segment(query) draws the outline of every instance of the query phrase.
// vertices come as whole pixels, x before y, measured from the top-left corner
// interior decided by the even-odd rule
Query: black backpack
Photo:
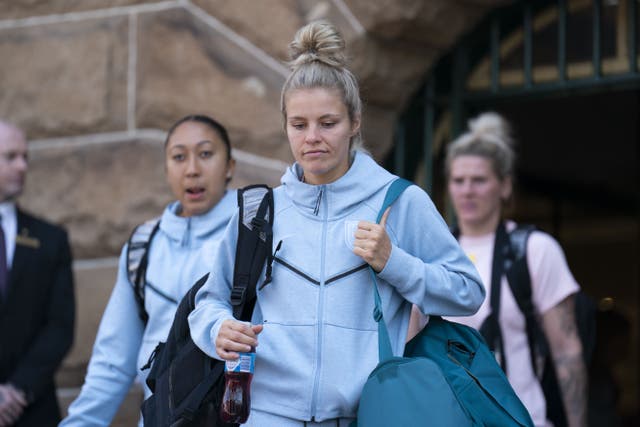
[[[134,295],[138,308],[138,314],[145,325],[148,320],[148,314],[145,308],[145,289],[147,285],[146,274],[148,263],[148,254],[151,243],[160,226],[160,217],[156,217],[141,224],[136,227],[131,234],[127,242],[126,263],[127,273],[129,281],[133,289]],[[160,295],[175,303],[178,302],[163,293],[159,292]]]
[[[528,343],[534,372],[540,380],[547,406],[547,418],[553,422],[555,427],[567,426],[566,414],[547,339],[536,315],[532,295],[530,273],[528,269],[526,247],[529,236],[536,228],[531,225],[520,225],[508,234],[502,221],[496,231],[491,280],[491,313],[483,323],[480,330],[490,348],[496,353],[503,370],[507,370],[507,361],[504,354],[502,335],[498,321],[500,304],[500,280],[504,271],[517,304],[525,318]],[[580,290],[576,295],[575,304],[575,313],[578,332],[583,348],[583,356],[587,370],[591,361],[596,342],[596,305],[592,298]],[[543,360],[541,365],[536,364],[537,360]]]
[[[178,307],[166,342],[158,344],[143,369],[151,368],[146,382],[153,394],[142,403],[142,412],[145,427],[225,427],[236,425],[223,423],[218,416],[224,385],[224,362],[211,358],[199,349],[191,338],[188,322],[188,315],[195,308],[195,295],[208,278],[208,274],[198,280],[182,299]],[[270,281],[272,257],[273,196],[271,188],[263,185],[254,185],[238,190],[239,224],[231,302],[235,318],[249,322],[256,300],[256,285],[267,260],[266,282]]]

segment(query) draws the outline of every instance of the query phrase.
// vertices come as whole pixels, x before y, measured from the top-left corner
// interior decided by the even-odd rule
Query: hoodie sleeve
[[[218,332],[223,321],[234,318],[230,300],[232,285],[239,218],[237,212],[229,222],[221,241],[216,250],[208,279],[196,295],[195,308],[189,315],[188,319],[191,336],[194,342],[200,349],[211,357],[219,359],[215,347],[215,342]]]
[[[101,320],[84,383],[80,393],[69,408],[67,417],[61,422],[60,427],[85,426],[109,426],[137,374],[137,359],[142,340],[144,325],[138,314],[138,309],[134,294],[126,273],[126,245],[119,260],[117,281]]]
[[[462,250],[427,194],[417,186],[410,186],[392,207],[387,222],[387,230],[392,242],[392,250],[389,260],[378,276],[393,287],[407,300],[417,305],[425,315],[471,315],[477,311],[485,297],[485,289],[474,266]]]

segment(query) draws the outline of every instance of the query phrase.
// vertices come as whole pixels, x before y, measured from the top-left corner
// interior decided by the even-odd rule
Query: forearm
[[[378,276],[395,287],[398,292],[406,299],[419,307],[423,313],[439,315],[470,315],[476,312],[484,297],[484,289],[480,283],[480,279],[475,277],[472,270],[466,270],[456,263],[436,262],[426,262],[396,246],[392,249],[392,254],[384,270]]]
[[[587,385],[588,381],[587,377],[586,368],[581,353],[570,355],[562,355],[554,357],[554,362],[556,371],[556,375],[562,396],[569,427],[585,427],[587,424]]]
[[[575,318],[574,296],[570,296],[543,314],[543,323],[546,335],[549,341],[550,348],[555,367],[558,383],[562,396],[569,427],[585,427],[587,414],[587,374],[584,362],[581,342],[579,338]]]

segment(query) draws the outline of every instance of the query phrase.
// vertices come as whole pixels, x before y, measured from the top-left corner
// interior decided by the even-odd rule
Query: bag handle
[[[370,265],[368,266],[374,285],[374,300],[375,306],[373,312],[373,317],[378,325],[378,335],[379,357],[379,362],[392,358],[393,356],[389,335],[384,321],[382,305],[377,283],[377,274]],[[375,222],[379,224],[384,213],[397,199],[412,182],[399,178],[392,183],[388,189],[384,200]]]

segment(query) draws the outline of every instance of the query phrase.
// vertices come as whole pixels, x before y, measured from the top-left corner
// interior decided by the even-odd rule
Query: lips
[[[205,188],[203,187],[190,187],[185,190],[186,194],[189,199],[197,199],[201,198],[204,194],[205,192]]]
[[[327,151],[323,150],[311,150],[313,151],[308,151],[303,153],[304,156],[316,156],[323,155],[327,153]]]

